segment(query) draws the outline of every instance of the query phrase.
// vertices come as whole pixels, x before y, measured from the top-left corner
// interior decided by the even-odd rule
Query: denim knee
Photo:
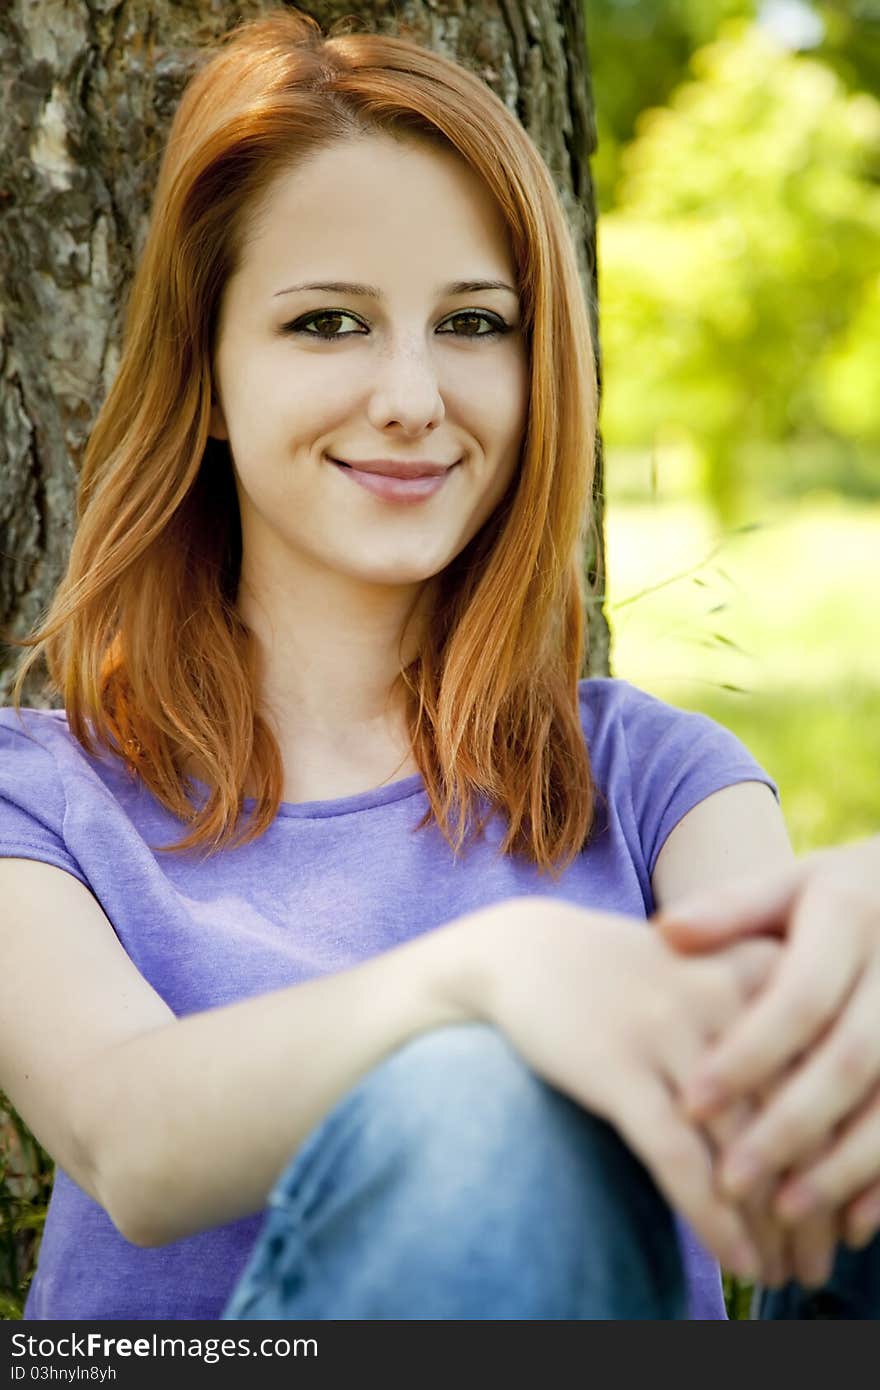
[[[296,1266],[297,1315],[332,1317],[491,1317],[496,1318],[685,1317],[684,1281],[672,1215],[646,1172],[610,1126],[537,1077],[501,1032],[485,1022],[449,1025],[417,1035],[372,1068],[314,1130],[271,1192],[276,1250],[288,1230],[295,1250],[285,1252],[289,1270]]]

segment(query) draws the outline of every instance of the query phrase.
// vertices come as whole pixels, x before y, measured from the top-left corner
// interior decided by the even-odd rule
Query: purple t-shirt
[[[64,711],[21,709],[29,739],[12,708],[0,710],[0,856],[28,857],[58,866],[79,878],[97,898],[131,960],[178,1018],[353,966],[467,912],[516,895],[543,895],[645,919],[653,909],[650,878],[663,842],[683,816],[708,795],[743,780],[775,785],[731,732],[703,715],[678,710],[619,679],[594,678],[579,683],[581,717],[599,793],[599,820],[587,846],[555,885],[528,863],[495,853],[504,835],[499,816],[456,859],[436,825],[412,833],[429,804],[420,773],[370,791],[331,800],[282,804],[272,825],[257,842],[211,856],[154,852],[182,835],[182,826],[113,756],[89,757],[70,733]],[[140,1248],[125,1241],[104,1211],[58,1166],[35,1275],[23,1315],[28,1319],[217,1319],[242,1271],[263,1222],[262,1212],[160,1247]],[[679,1217],[692,1319],[725,1318],[718,1265]]]

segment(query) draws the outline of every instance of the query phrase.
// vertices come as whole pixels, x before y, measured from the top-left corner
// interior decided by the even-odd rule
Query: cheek
[[[318,392],[306,380],[294,378],[290,372],[280,371],[274,362],[262,366],[253,362],[249,368],[235,377],[234,387],[226,404],[226,417],[234,456],[242,460],[256,453],[264,457],[267,449],[276,457],[289,454],[321,429]]]
[[[484,371],[474,371],[462,383],[463,399],[469,401],[471,413],[476,429],[484,431],[484,436],[506,460],[510,454],[518,455],[522,444],[528,419],[530,392],[530,371],[529,364],[521,344],[510,344],[510,355],[503,352],[492,362],[486,361]]]
[[[530,391],[527,365],[518,361],[512,368],[504,394],[496,396],[496,409],[494,417],[494,435],[499,451],[499,473],[504,475],[505,486],[516,473],[524,444],[529,412],[529,397]]]
[[[508,491],[518,471],[519,463],[518,440],[506,451],[495,472],[486,502],[485,510],[486,518],[497,508]]]

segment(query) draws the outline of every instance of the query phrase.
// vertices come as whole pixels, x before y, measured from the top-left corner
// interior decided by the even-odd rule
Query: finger
[[[673,1094],[661,1078],[643,1073],[629,1083],[623,1098],[618,1097],[615,1121],[622,1136],[649,1170],[672,1208],[683,1216],[703,1243],[715,1254],[720,1263],[745,1279],[756,1279],[760,1272],[760,1262],[742,1218],[733,1206],[719,1197],[715,1190],[711,1152],[705,1139],[686,1120],[675,1103]]]
[[[714,889],[711,894],[696,895],[661,909],[651,920],[666,940],[677,949],[684,952],[714,950],[722,942],[758,932],[786,933],[788,917],[805,876],[804,864],[796,864],[744,883],[737,879]]]
[[[842,1211],[822,1208],[811,1213],[789,1227],[786,1245],[788,1256],[788,1269],[784,1282],[796,1280],[805,1287],[817,1288],[828,1282],[833,1270],[840,1238]],[[832,1151],[836,1136],[834,1132],[825,1136],[809,1156],[810,1162],[818,1162]],[[772,1204],[774,1209],[781,1185],[773,1196]]]
[[[777,939],[766,937],[758,937],[749,940],[735,943],[714,953],[711,959],[719,964],[732,968],[736,982],[740,1004],[749,1003],[770,984],[784,957],[784,947]]]
[[[692,963],[699,986],[695,991],[694,1020],[701,1024],[708,1040],[731,1025],[744,1006],[766,983],[781,954],[781,942],[768,938],[758,938],[733,945]],[[770,1201],[775,1185],[769,1182],[764,1190],[738,1205],[738,1210],[758,1257],[763,1278],[769,1283],[781,1278],[785,1268],[786,1229],[771,1210]],[[710,1118],[703,1130],[710,1147],[717,1190],[717,1165],[721,1152],[730,1147],[747,1126],[757,1109],[756,1101],[748,1097],[738,1100]],[[669,1034],[674,1030],[666,1030],[667,1073],[678,1082],[678,1097],[681,1102],[681,1081],[694,1069],[690,1064],[695,1050],[692,1032],[675,1047],[669,1047]],[[670,1054],[674,1054],[675,1066],[669,1063]]]
[[[762,1266],[761,1283],[771,1287],[781,1287],[795,1276],[788,1228],[775,1211],[775,1199],[780,1186],[775,1179],[764,1179],[738,1204],[757,1248]],[[721,1113],[722,1125],[717,1131],[724,1148],[728,1149],[738,1130],[743,1133],[743,1128],[767,1101],[774,1087],[766,1086],[747,1098],[733,1102]],[[716,1158],[716,1183],[720,1167],[720,1158]],[[789,1077],[795,1068],[789,1068],[785,1075]],[[713,1118],[709,1123],[714,1126],[716,1122]]]
[[[877,1181],[880,1176],[880,1088],[876,1088],[868,1099],[836,1134],[826,1153],[815,1162],[794,1172],[781,1187],[776,1200],[776,1210],[781,1219],[791,1222],[822,1208],[837,1209]]]
[[[738,1205],[741,1215],[759,1257],[762,1283],[773,1285],[785,1282],[787,1263],[786,1249],[787,1235],[786,1229],[772,1210],[771,1200],[775,1193],[775,1183],[767,1181]],[[717,1189],[717,1172],[719,1155],[733,1143],[738,1135],[744,1131],[758,1106],[750,1099],[744,1099],[734,1103],[709,1121],[706,1127],[713,1150]]]
[[[809,1047],[834,1020],[862,970],[867,949],[867,916],[854,911],[843,920],[837,920],[834,896],[829,900],[823,889],[803,898],[796,908],[791,935],[769,985],[698,1069],[687,1089],[688,1103],[695,1115],[707,1115],[714,1106],[768,1083],[781,1069]],[[829,922],[835,926],[834,950],[828,950]]]
[[[712,955],[689,961],[686,967],[690,973],[692,1005],[691,1020],[700,1026],[705,1044],[725,1035],[733,1026],[747,1004],[768,984],[782,956],[783,948],[779,942],[768,938],[761,938],[725,947]],[[678,1069],[676,1076],[684,1094],[685,1083],[708,1053],[705,1046],[696,1053],[692,1047],[687,1059],[691,1064],[686,1070]]]
[[[872,1184],[856,1198],[850,1201],[845,1210],[843,1221],[843,1238],[846,1244],[854,1249],[861,1249],[868,1245],[880,1230],[880,1181]]]
[[[722,1161],[722,1181],[732,1193],[742,1196],[746,1188],[731,1177],[739,1164],[751,1169],[756,1176],[777,1174],[790,1167],[803,1166],[808,1156],[815,1152],[827,1134],[862,1103],[880,1080],[880,1033],[875,1022],[880,1014],[880,969],[875,968],[862,976],[844,1011],[825,1037],[773,1092],[771,1099]]]
[[[771,1234],[765,1242],[772,1247],[772,1257],[761,1281],[769,1287],[782,1287],[795,1277],[793,1253],[789,1227],[779,1218],[775,1206],[780,1184],[775,1178],[759,1180],[752,1196],[754,1200],[762,1200],[762,1214]],[[766,1105],[774,1090],[773,1085],[765,1085],[756,1092],[752,1098],[755,1112],[759,1113],[762,1106]],[[790,1065],[783,1074],[783,1079],[790,1077],[796,1068]],[[749,1201],[748,1197],[743,1200],[748,1207]]]
[[[789,1230],[777,1217],[773,1205],[776,1184],[771,1180],[766,1180],[740,1203],[740,1208],[745,1214],[750,1232],[757,1245],[762,1263],[761,1282],[772,1287],[784,1285],[792,1276]]]
[[[694,985],[691,1019],[699,1025],[707,1043],[714,1043],[728,1034],[743,1012],[743,1006],[751,1002],[769,983],[780,962],[783,950],[781,943],[770,938],[757,938],[728,946],[709,956],[688,963]],[[736,1114],[742,1118],[747,1097],[741,1096],[723,1105],[723,1109],[693,1103],[693,1079],[712,1053],[706,1046],[696,1054],[692,1046],[687,1058],[693,1063],[686,1068],[681,1057],[675,1075],[681,1105],[696,1123],[737,1106]],[[733,1140],[737,1126],[728,1126],[726,1132]],[[757,1106],[749,1104],[749,1114],[755,1113]]]
[[[837,1216],[834,1211],[820,1210],[802,1221],[792,1228],[789,1237],[789,1248],[794,1278],[806,1288],[819,1288],[829,1280],[833,1269],[839,1237]]]

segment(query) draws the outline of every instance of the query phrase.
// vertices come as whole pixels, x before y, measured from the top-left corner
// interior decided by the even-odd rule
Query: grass
[[[751,530],[718,536],[707,509],[694,502],[638,505],[610,502],[607,518],[609,616],[613,633],[613,672],[680,707],[707,712],[737,734],[779,784],[783,807],[797,852],[875,832],[880,828],[880,664],[874,591],[880,567],[880,505],[847,504],[831,497],[814,497],[792,509],[759,517]]]
[[[5,1096],[0,1091],[0,1320],[20,1320],[35,1265],[54,1173],[54,1164],[24,1125]]]

